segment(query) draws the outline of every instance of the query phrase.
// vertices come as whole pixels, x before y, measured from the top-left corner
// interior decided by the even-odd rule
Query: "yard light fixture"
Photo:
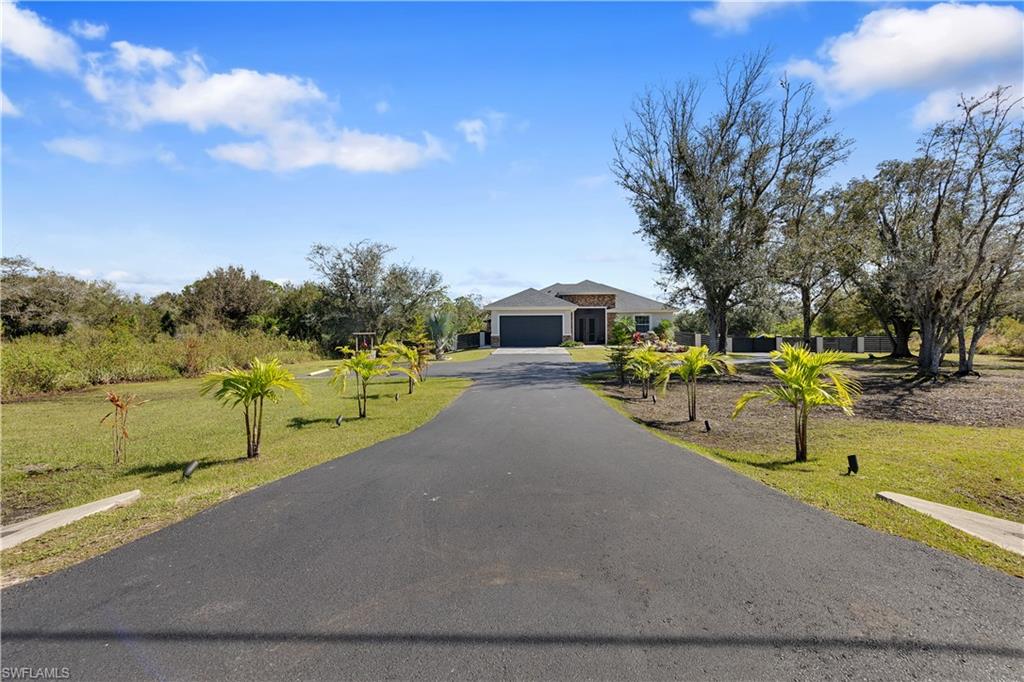
[[[399,393],[395,393],[394,398],[394,399],[396,402],[399,401]]]
[[[199,465],[199,461],[194,461],[187,465],[183,472],[183,479],[191,478],[192,474],[195,472]]]
[[[848,470],[847,475],[858,474],[859,468],[856,454],[848,455]]]
[[[709,433],[711,430],[711,426],[709,420],[704,420],[705,432],[705,433]]]
[[[335,425],[340,427],[343,421],[343,415],[339,415],[336,419],[335,421]]]

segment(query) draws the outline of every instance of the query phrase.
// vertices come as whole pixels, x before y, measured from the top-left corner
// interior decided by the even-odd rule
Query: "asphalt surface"
[[[599,678],[604,679],[700,678],[1020,678],[1024,669],[1024,582],[910,541],[877,533],[805,505],[654,437],[614,411],[574,380],[579,367],[558,356],[503,356],[433,371],[472,375],[477,382],[446,411],[417,431],[265,486],[91,561],[2,591],[2,666],[67,669],[73,679]]]

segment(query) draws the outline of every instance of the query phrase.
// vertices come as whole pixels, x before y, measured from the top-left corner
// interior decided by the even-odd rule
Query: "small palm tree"
[[[645,400],[649,395],[653,381],[661,374],[668,365],[665,355],[658,352],[652,344],[644,344],[629,351],[626,357],[625,370],[630,374],[632,378],[640,383],[642,396]]]
[[[696,389],[699,376],[703,373],[709,372],[719,375],[723,373],[734,374],[736,370],[734,366],[723,353],[713,353],[705,346],[693,346],[683,353],[673,355],[673,361],[663,368],[656,381],[661,386],[663,391],[667,388],[672,376],[677,376],[686,384],[688,413],[688,421],[695,421],[697,417]]]
[[[240,404],[244,407],[244,418],[247,440],[246,458],[259,458],[265,400],[276,404],[285,393],[291,393],[301,401],[305,402],[305,391],[293,374],[282,366],[276,357],[266,362],[254,357],[248,369],[234,367],[213,371],[204,376],[200,391],[201,396],[214,390],[214,398],[226,405],[234,407]]]
[[[752,399],[765,398],[771,403],[786,402],[793,406],[796,462],[807,462],[807,426],[809,414],[813,409],[824,406],[840,407],[848,415],[852,415],[854,403],[860,394],[860,384],[853,378],[847,376],[834,366],[845,358],[845,354],[837,351],[814,352],[785,343],[781,349],[772,353],[771,370],[781,385],[769,386],[744,394],[736,404],[732,416],[736,417]],[[777,364],[776,360],[782,360],[783,366]]]
[[[331,380],[332,385],[336,386],[342,395],[346,392],[350,373],[356,377],[356,395],[359,417],[364,419],[367,415],[368,386],[375,377],[388,375],[393,371],[403,374],[414,380],[415,374],[411,369],[394,366],[396,356],[385,352],[375,353],[369,350],[354,350],[348,347],[337,347],[344,357],[334,370],[334,375]]]
[[[416,383],[422,382],[427,365],[426,355],[413,345],[409,345],[399,342],[387,342],[377,348],[381,353],[388,356],[406,361],[409,365],[408,384],[408,393],[412,394]]]
[[[443,361],[445,352],[452,349],[455,344],[456,331],[454,317],[450,310],[443,308],[431,313],[427,321],[427,327],[430,335],[435,345],[435,358]]]

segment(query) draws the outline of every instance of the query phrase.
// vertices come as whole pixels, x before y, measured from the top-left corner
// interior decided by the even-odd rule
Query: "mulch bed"
[[[1024,427],[1024,363],[981,369],[981,377],[943,377],[936,381],[914,381],[912,368],[907,365],[882,361],[866,361],[847,368],[862,383],[863,393],[855,408],[857,416],[870,419],[969,426],[1003,426]],[[685,394],[678,382],[656,402],[640,399],[639,388],[632,386],[619,387],[610,377],[603,387],[612,397],[622,401],[625,408],[637,420],[688,441],[725,449],[748,450],[754,441],[761,447],[772,445],[784,449],[792,445],[792,429],[778,427],[791,423],[792,409],[784,405],[771,405],[764,401],[752,401],[737,420],[730,419],[731,410],[740,396],[773,380],[766,365],[740,365],[738,375],[731,377],[703,377],[698,388],[699,420],[687,422]],[[840,410],[827,408],[816,412],[815,419],[842,419]],[[705,433],[704,419],[710,420],[713,433]]]

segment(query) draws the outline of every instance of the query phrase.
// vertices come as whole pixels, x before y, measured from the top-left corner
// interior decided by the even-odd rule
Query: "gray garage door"
[[[562,340],[562,315],[550,316],[546,315],[528,316],[504,316],[500,317],[500,347],[531,347],[558,346]]]

